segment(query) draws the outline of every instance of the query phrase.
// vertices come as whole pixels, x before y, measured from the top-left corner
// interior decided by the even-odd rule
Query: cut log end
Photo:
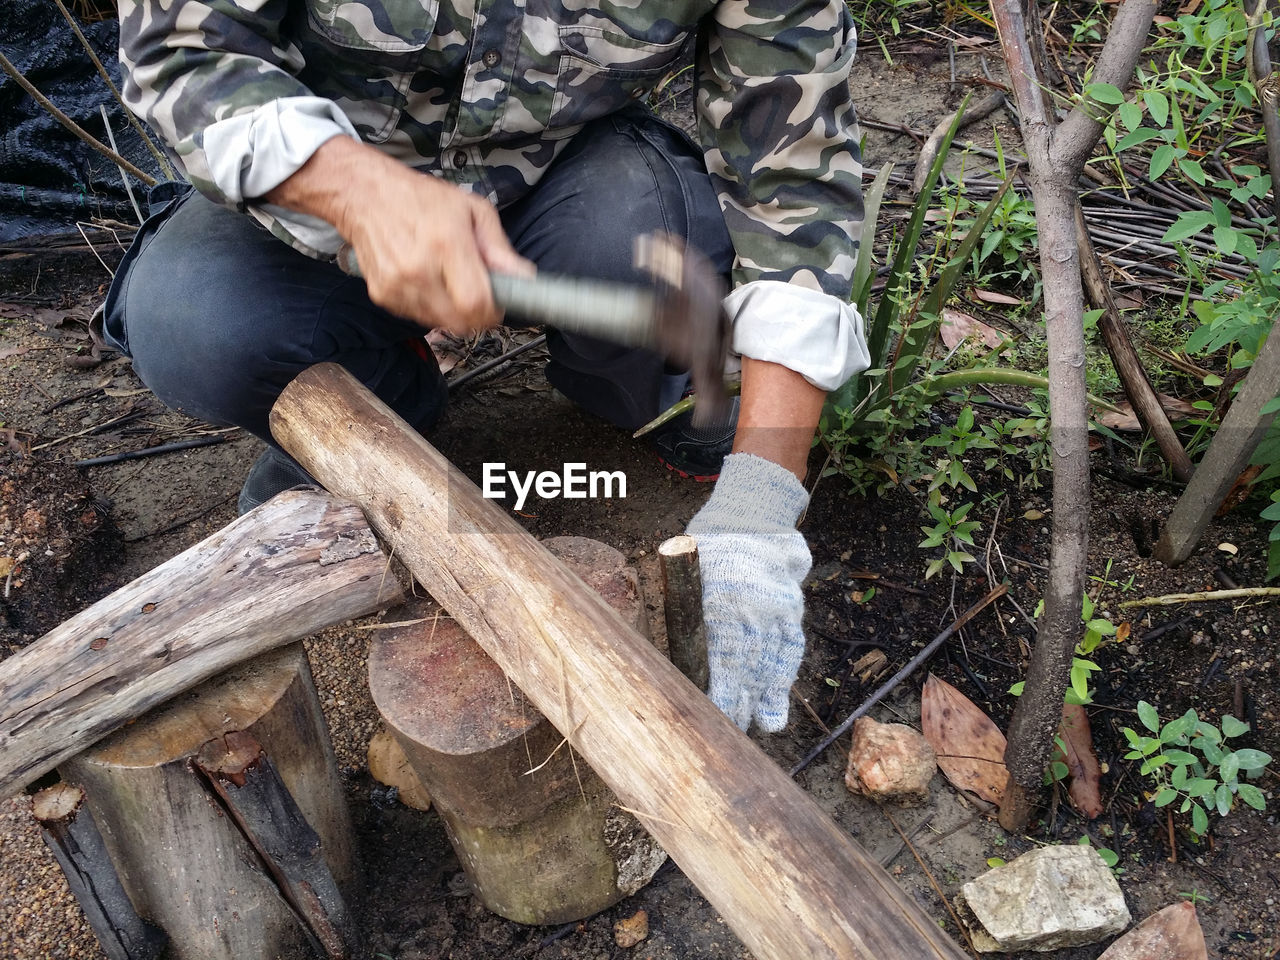
[[[238,786],[243,786],[249,769],[263,757],[262,746],[252,735],[244,731],[231,731],[225,735],[211,739],[199,750],[195,760],[196,765],[208,776],[231,782]]]
[[[37,793],[33,799],[32,811],[35,819],[43,825],[48,826],[73,819],[85,798],[84,790],[77,786],[66,783],[58,783]]]

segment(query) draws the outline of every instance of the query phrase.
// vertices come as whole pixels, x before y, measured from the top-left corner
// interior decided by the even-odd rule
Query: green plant
[[[979,523],[965,519],[973,506],[972,502],[966,502],[952,511],[947,511],[935,496],[931,498],[926,508],[935,521],[934,527],[921,527],[927,538],[918,545],[922,548],[944,547],[943,556],[930,561],[925,572],[927,580],[949,565],[958,573],[962,571],[965,563],[977,562],[975,558],[964,548],[974,546],[973,532],[981,527]]]
[[[1258,777],[1271,761],[1270,755],[1255,749],[1230,750],[1226,742],[1248,732],[1249,725],[1228,715],[1223,717],[1220,727],[1201,720],[1193,709],[1163,725],[1154,706],[1144,700],[1137,703],[1137,714],[1146,734],[1125,726],[1122,731],[1132,749],[1124,755],[1126,759],[1141,761],[1140,774],[1151,779],[1154,789],[1150,796],[1156,807],[1165,807],[1181,799],[1179,813],[1191,813],[1191,831],[1198,838],[1209,829],[1208,810],[1215,810],[1220,817],[1226,816],[1239,800],[1259,811],[1265,810],[1265,796],[1257,786],[1239,781],[1241,773]]]
[[[1093,848],[1097,851],[1104,862],[1108,867],[1114,870],[1118,867],[1119,861],[1119,857],[1114,850],[1104,847],[1098,846]],[[1077,843],[1082,846],[1093,846],[1091,839],[1087,834],[1081,836]]]
[[[953,489],[961,487],[977,493],[976,483],[966,469],[964,456],[969,450],[992,449],[995,445],[979,428],[975,429],[975,416],[972,406],[966,404],[961,410],[954,425],[945,427],[936,435],[925,440],[923,446],[933,448],[943,448],[946,455],[938,461],[929,488],[930,492],[947,485]]]
[[[1082,598],[1082,622],[1084,626],[1084,636],[1076,646],[1070,673],[1070,682],[1065,694],[1065,702],[1077,705],[1086,705],[1092,702],[1091,675],[1102,668],[1089,658],[1100,645],[1117,635],[1117,627],[1105,618],[1094,618],[1095,604],[1086,593]],[[1020,681],[1009,687],[1009,693],[1019,697],[1025,688],[1025,681]],[[1043,613],[1043,600],[1036,605],[1033,616],[1037,618]]]

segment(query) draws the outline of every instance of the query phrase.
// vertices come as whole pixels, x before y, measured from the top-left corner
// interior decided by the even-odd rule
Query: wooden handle
[[[921,960],[962,957],[954,943],[814,801],[616,612],[451,465],[444,457],[338,365],[322,364],[303,373],[285,389],[271,413],[271,429],[281,444],[330,490],[360,502],[375,529],[422,584],[491,656],[659,841],[759,960]]]

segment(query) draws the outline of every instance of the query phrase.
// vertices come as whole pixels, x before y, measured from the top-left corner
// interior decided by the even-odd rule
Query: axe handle
[[[657,347],[655,332],[656,299],[653,291],[627,284],[557,275],[520,276],[490,272],[489,277],[495,302],[502,310],[513,312],[530,321],[547,323],[563,331],[585,334],[628,346]],[[353,247],[344,246],[336,257],[342,270],[353,276],[362,276]]]

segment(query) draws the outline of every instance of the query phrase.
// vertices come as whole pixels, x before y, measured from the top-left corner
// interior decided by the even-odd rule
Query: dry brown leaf
[[[1002,305],[1020,305],[1024,302],[1022,299],[998,292],[974,288],[970,293],[974,298],[983,302]]]
[[[30,347],[9,347],[0,349],[0,360],[6,359],[24,354],[29,351]]]
[[[1149,917],[1128,933],[1115,942],[1100,956],[1098,960],[1207,960],[1207,947],[1194,905],[1185,901],[1168,906]]]
[[[1007,740],[990,718],[953,686],[930,673],[925,683],[922,694],[922,726],[924,735],[937,754],[938,765],[946,777],[957,789],[969,791],[992,803],[1000,803],[1008,776],[1003,760]]]
[[[989,348],[996,348],[1005,340],[998,331],[974,317],[961,311],[950,308],[943,308],[940,330],[940,336],[944,344],[950,349],[954,349],[969,338],[976,338]]]
[[[1101,425],[1117,431],[1140,431],[1142,426],[1129,401],[1122,401],[1114,405],[1122,412],[1105,411],[1095,418],[1096,422]],[[1190,402],[1162,394],[1156,395],[1170,420],[1179,420],[1187,418],[1196,412]]]
[[[1231,489],[1224,498],[1220,507],[1215,512],[1215,517],[1222,517],[1243,503],[1252,493],[1257,478],[1264,468],[1260,465],[1251,465],[1245,469],[1235,481]]]
[[[1091,819],[1100,815],[1104,808],[1100,794],[1100,778],[1101,772],[1094,748],[1089,720],[1083,706],[1064,703],[1058,734],[1065,746],[1065,757],[1061,750],[1055,750],[1055,758],[1065,762],[1071,779],[1068,789],[1068,796],[1073,806],[1081,813]]]

